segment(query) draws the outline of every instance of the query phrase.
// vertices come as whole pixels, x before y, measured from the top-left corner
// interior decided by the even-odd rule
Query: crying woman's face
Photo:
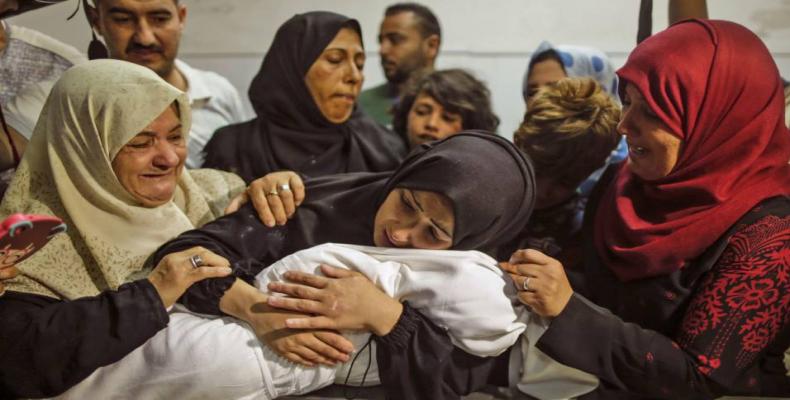
[[[392,190],[377,211],[374,222],[373,240],[375,245],[381,247],[391,247],[444,250],[452,248],[455,219],[452,201],[444,195],[435,192],[400,188]]]

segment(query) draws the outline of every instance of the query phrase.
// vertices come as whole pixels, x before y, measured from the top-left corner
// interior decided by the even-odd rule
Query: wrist
[[[219,307],[222,312],[246,322],[251,322],[255,315],[260,313],[262,307],[266,306],[268,296],[249,284],[240,279],[236,279],[230,288],[224,294],[220,300]]]
[[[174,305],[179,296],[174,296],[170,291],[166,289],[166,286],[161,284],[160,280],[155,277],[150,276],[146,278],[153,287],[158,295],[165,309],[169,309],[170,307]]]
[[[377,336],[384,336],[390,333],[394,327],[395,327],[403,312],[403,304],[394,299],[391,298],[383,307],[379,308],[379,312],[377,312],[377,316],[369,328],[369,330]]]

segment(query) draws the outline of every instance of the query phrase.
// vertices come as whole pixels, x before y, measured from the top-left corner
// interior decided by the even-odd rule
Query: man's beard
[[[414,73],[427,67],[427,63],[423,54],[418,51],[411,54],[411,59],[406,58],[407,62],[402,63],[398,65],[391,75],[388,75],[385,69],[385,77],[390,84],[395,84],[399,85],[406,82]]]

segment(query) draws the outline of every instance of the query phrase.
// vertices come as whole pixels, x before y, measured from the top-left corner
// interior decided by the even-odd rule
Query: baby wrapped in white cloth
[[[171,313],[168,327],[117,363],[101,368],[84,381],[66,392],[61,398],[198,399],[271,399],[286,395],[306,393],[337,382],[359,385],[368,365],[368,357],[375,354],[375,349],[366,350],[352,366],[350,362],[334,367],[305,367],[286,360],[261,343],[246,324],[233,318],[214,318],[178,310]],[[282,280],[282,274],[289,270],[316,272],[321,263],[358,270],[391,297],[405,301],[447,332],[454,345],[474,355],[483,356],[499,355],[514,345],[525,330],[530,314],[515,301],[516,292],[491,257],[476,251],[448,251],[382,248],[335,244],[324,244],[286,256],[256,276],[256,285],[264,292],[268,282]],[[568,382],[583,382],[583,393],[596,387],[597,381],[583,373],[560,365],[552,371],[559,385]],[[344,333],[358,352],[365,347],[370,333]],[[364,384],[379,384],[375,356]],[[530,367],[543,369],[545,363],[555,363],[546,357],[544,361]],[[530,342],[534,343],[545,328],[540,328]]]

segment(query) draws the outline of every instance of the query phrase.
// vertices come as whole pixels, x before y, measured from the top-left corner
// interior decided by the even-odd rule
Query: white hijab
[[[117,60],[96,60],[74,67],[65,72],[50,93],[19,168],[0,208],[0,217],[16,212],[57,215],[68,224],[68,235],[59,235],[41,250],[19,265],[22,275],[8,284],[9,290],[40,294],[65,299],[94,295],[145,275],[144,262],[159,245],[185,231],[201,225],[219,216],[224,205],[244,185],[236,175],[209,170],[183,171],[173,200],[155,208],[142,207],[122,185],[114,173],[111,163],[123,146],[174,102],[178,104],[184,134],[189,132],[191,123],[189,103],[185,94],[163,80],[148,68]]]

